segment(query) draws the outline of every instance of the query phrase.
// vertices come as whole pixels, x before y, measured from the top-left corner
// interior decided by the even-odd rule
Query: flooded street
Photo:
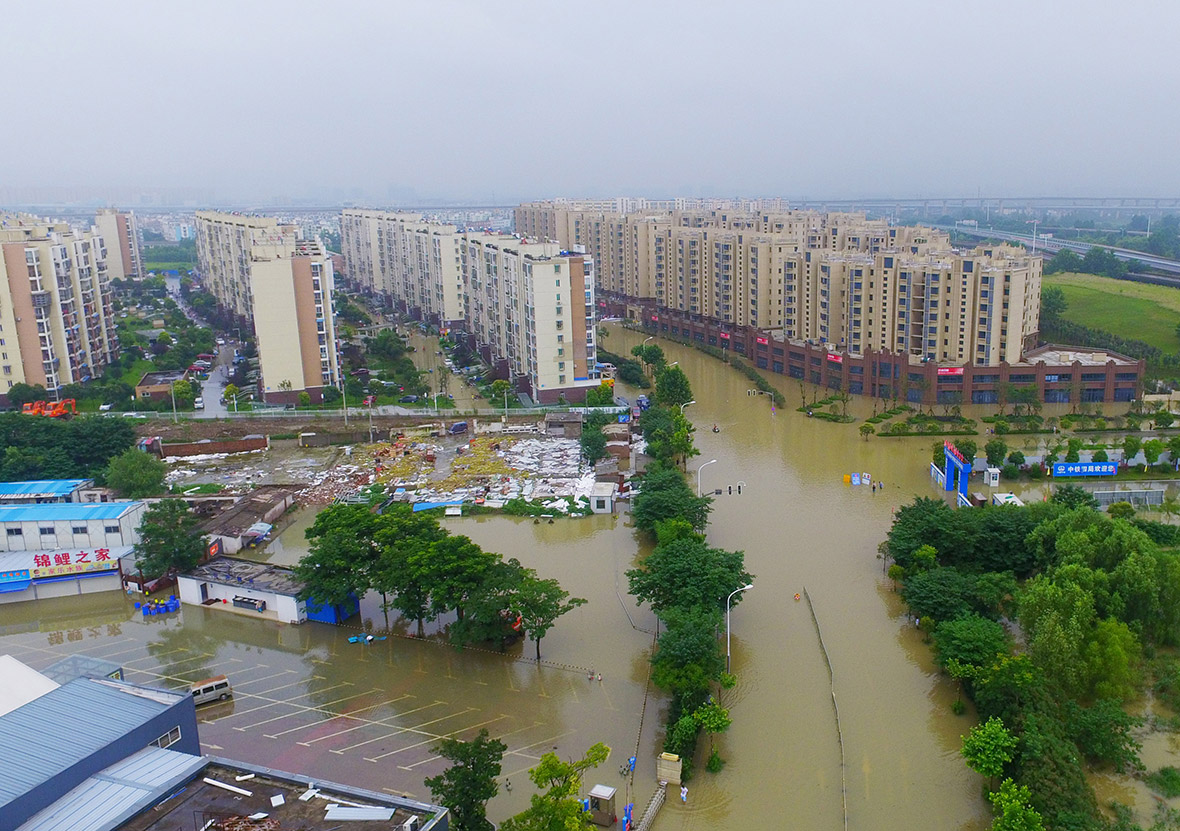
[[[739,686],[723,694],[735,723],[718,741],[728,765],[718,776],[697,768],[686,805],[671,800],[656,823],[659,829],[842,828],[845,787],[849,828],[982,830],[991,820],[975,775],[959,760],[959,737],[972,723],[949,712],[955,690],[933,670],[927,646],[908,621],[875,553],[895,506],[933,492],[927,473],[932,438],[861,440],[854,425],[837,425],[798,415],[799,385],[779,378],[789,406],[772,415],[768,398],[747,396],[748,380],[716,360],[683,346],[661,344],[689,375],[697,402],[688,408],[702,453],[689,464],[691,478],[702,462],[704,490],[719,489],[708,535],[712,545],[743,550],[756,583],[732,617],[733,668]],[[517,643],[506,652],[454,649],[437,639],[415,639],[413,625],[384,615],[377,595],[364,598],[361,626],[384,639],[367,646],[347,642],[358,629],[310,623],[296,627],[187,605],[177,614],[142,619],[122,596],[102,595],[0,607],[0,648],[39,669],[75,651],[119,661],[132,681],[176,687],[224,671],[236,686],[234,700],[201,708],[201,736],[206,752],[426,799],[422,779],[443,769],[429,747],[443,734],[470,740],[482,727],[508,744],[503,776],[514,784],[488,806],[495,820],[525,808],[531,790],[525,772],[549,749],[571,758],[599,740],[614,748],[610,760],[586,779],[620,788],[620,806],[633,799],[640,810],[652,792],[665,704],[659,692],[644,700],[655,617],[628,597],[624,574],[641,552],[625,514],[549,522],[505,517],[447,518],[446,527],[540,572],[589,602],[562,618],[542,643],[543,663],[533,662],[533,643]],[[290,565],[306,550],[303,533],[315,516],[298,512],[267,549],[243,555]],[[807,604],[792,599],[807,588],[834,671],[845,760],[844,781],[828,672]],[[842,475],[856,471],[885,482],[884,492],[844,485]],[[604,345],[624,353],[642,337],[616,328]],[[634,787],[617,768],[631,754],[639,755]],[[868,415],[872,403],[853,399],[852,410]],[[428,624],[428,637],[449,621]]]

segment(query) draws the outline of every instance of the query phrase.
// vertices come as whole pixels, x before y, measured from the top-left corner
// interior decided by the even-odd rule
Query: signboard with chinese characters
[[[826,357],[828,361],[835,363],[842,363],[843,359],[843,356],[838,354],[832,353],[828,353]]]
[[[33,578],[55,577],[89,572],[113,570],[117,568],[117,560],[111,557],[109,548],[97,548],[92,551],[84,550],[73,552],[67,551],[34,555]]]
[[[759,336],[755,338],[758,345],[768,345],[768,338]]]
[[[1056,477],[1079,476],[1114,476],[1117,472],[1117,462],[1080,462],[1076,463],[1064,462],[1055,462],[1053,466],[1052,475]]]
[[[937,375],[942,376],[962,376],[965,370],[961,367],[944,367],[942,368],[938,368]]]

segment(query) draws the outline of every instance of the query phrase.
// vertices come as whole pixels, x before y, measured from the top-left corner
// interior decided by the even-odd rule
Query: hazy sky
[[[382,203],[432,197],[506,201],[551,196],[780,195],[790,197],[982,195],[1179,195],[1180,191],[1180,4],[1172,0],[1013,0],[885,0],[782,2],[600,0],[359,2],[298,0],[7,2],[0,9],[0,69],[6,113],[0,121],[0,187],[198,188],[218,200],[318,196]]]

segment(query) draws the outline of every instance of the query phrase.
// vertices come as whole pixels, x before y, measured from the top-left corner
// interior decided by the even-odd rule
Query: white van
[[[226,700],[232,696],[232,687],[226,675],[219,675],[193,684],[191,689],[193,698],[196,705],[219,700]]]

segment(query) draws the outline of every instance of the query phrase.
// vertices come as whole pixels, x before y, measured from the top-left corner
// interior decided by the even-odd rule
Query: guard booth
[[[612,826],[617,820],[615,810],[616,788],[599,784],[593,787],[589,794],[589,808],[590,820],[593,824],[604,827]]]

